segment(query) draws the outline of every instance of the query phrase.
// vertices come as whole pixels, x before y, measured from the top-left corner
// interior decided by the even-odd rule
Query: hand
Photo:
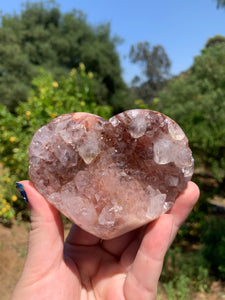
[[[138,229],[108,241],[102,241],[98,238],[84,231],[73,224],[69,234],[64,244],[64,233],[63,226],[59,212],[43,198],[29,181],[22,182],[28,198],[31,211],[31,227],[29,239],[28,252],[23,272],[10,300],[24,299],[35,300],[49,299],[58,300],[102,299],[113,300],[147,300],[156,299],[158,282],[162,268],[165,254],[175,237],[179,228],[191,211],[199,196],[199,189],[193,182],[189,182],[185,191],[180,194],[170,212],[161,216],[147,226]]]

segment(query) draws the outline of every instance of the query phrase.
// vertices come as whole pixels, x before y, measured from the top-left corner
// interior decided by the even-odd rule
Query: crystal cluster
[[[103,239],[110,239],[143,225],[149,222],[170,209],[179,193],[184,190],[193,173],[193,160],[191,151],[188,145],[188,141],[182,129],[170,118],[158,112],[147,110],[131,110],[116,115],[107,121],[95,115],[84,113],[73,113],[63,115],[53,120],[47,125],[39,129],[35,134],[29,147],[30,177],[38,191],[53,205],[81,228]]]

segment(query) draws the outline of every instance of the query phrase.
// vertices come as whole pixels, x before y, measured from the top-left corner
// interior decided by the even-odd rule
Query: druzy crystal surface
[[[169,210],[180,192],[184,190],[193,173],[193,160],[191,151],[188,145],[188,141],[182,129],[170,118],[158,112],[146,110],[131,110],[116,115],[107,121],[97,116],[86,113],[73,113],[63,115],[53,120],[47,125],[39,129],[35,134],[30,145],[29,152],[30,167],[29,171],[30,177],[38,191],[53,205],[81,228],[103,239],[110,239],[143,225],[155,219],[161,214]]]

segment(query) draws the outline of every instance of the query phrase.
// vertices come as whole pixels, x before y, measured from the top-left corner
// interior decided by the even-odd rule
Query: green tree
[[[12,109],[14,108],[19,101],[23,101],[27,98],[28,92],[28,88],[30,84],[30,79],[35,73],[33,66],[29,59],[20,46],[17,32],[16,19],[15,17],[14,27],[15,25],[15,30],[9,26],[5,28],[0,27],[0,88],[0,103],[7,105]]]
[[[9,15],[2,15],[0,31],[0,62],[0,102],[6,104],[12,111],[18,101],[26,99],[29,90],[31,86],[31,79],[37,75],[37,67],[41,67],[52,73],[56,79],[73,68],[77,68],[81,62],[85,64],[87,71],[94,73],[96,101],[101,104],[108,103],[112,105],[116,95],[121,96],[127,89],[121,75],[121,69],[119,57],[116,51],[116,46],[120,40],[118,37],[111,38],[110,25],[106,24],[98,26],[92,26],[88,23],[85,15],[81,12],[76,10],[63,14],[60,10],[55,2],[50,2],[41,2],[33,3],[27,2],[19,14]],[[116,109],[123,109],[123,98],[117,104]]]
[[[169,75],[170,61],[166,53],[164,48],[160,45],[154,46],[152,48],[148,42],[141,42],[136,45],[131,47],[130,54],[130,58],[133,63],[138,63],[141,65],[142,69],[143,78],[136,76],[133,81],[133,90],[136,92],[137,96],[143,99],[146,104],[151,104],[153,100],[157,95],[158,91],[162,89]]]
[[[217,8],[224,8],[225,6],[225,0],[212,0],[217,2]]]
[[[208,39],[206,43],[205,48],[208,48],[212,46],[215,46],[216,44],[225,43],[225,37],[221,35],[217,35],[213,37]]]
[[[164,91],[160,93],[161,107],[162,111],[178,122],[187,134],[195,159],[197,166],[203,166],[208,173],[209,171],[224,189],[225,183],[225,116],[224,118],[225,107],[225,43],[220,43],[213,46],[203,49],[201,54],[195,58],[193,66],[186,72],[175,78],[170,82],[168,87]]]

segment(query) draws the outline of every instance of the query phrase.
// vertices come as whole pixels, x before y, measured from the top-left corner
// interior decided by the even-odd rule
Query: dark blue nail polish
[[[16,187],[20,193],[20,194],[24,201],[28,203],[28,198],[24,189],[23,185],[20,183],[16,182]]]

